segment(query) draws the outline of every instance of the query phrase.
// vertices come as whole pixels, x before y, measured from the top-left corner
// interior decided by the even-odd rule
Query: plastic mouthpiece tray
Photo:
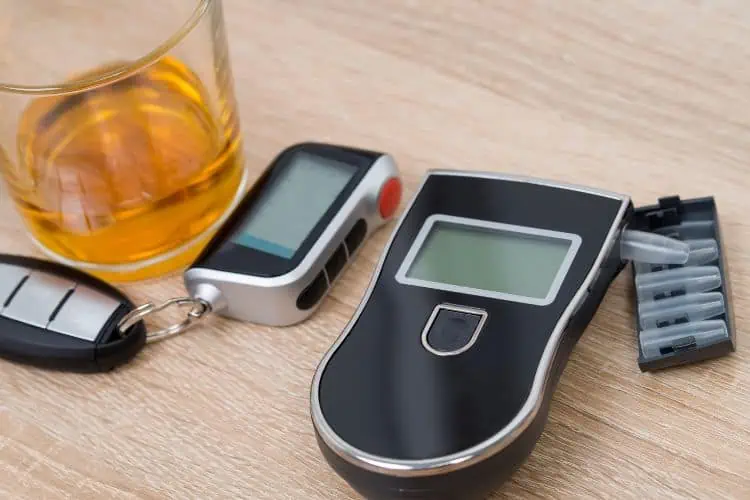
[[[690,249],[688,260],[683,264],[654,265],[635,262],[633,266],[639,347],[639,366],[642,371],[650,371],[700,361],[725,355],[735,351],[734,321],[726,260],[722,247],[719,222],[715,201],[712,197],[687,200],[674,196],[660,199],[657,205],[638,208],[635,212],[631,229],[664,235],[687,243]]]

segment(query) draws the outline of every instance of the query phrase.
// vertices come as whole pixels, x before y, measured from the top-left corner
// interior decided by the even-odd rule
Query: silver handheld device
[[[183,277],[190,296],[208,303],[212,311],[234,319],[276,326],[298,323],[311,315],[366,239],[394,216],[401,199],[402,183],[394,160],[387,154],[328,144],[302,143],[286,148],[270,165]]]

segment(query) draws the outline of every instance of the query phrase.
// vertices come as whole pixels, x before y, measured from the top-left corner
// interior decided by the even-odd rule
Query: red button
[[[378,200],[378,205],[380,214],[383,219],[387,219],[393,216],[400,204],[402,192],[402,185],[400,180],[394,177],[387,180],[381,188]]]

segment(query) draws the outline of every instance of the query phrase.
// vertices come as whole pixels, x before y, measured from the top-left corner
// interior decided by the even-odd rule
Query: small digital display
[[[551,302],[580,243],[579,236],[500,224],[470,224],[436,220],[416,243],[402,276],[402,281],[419,285],[504,298],[513,298],[517,301],[544,304]]]
[[[297,152],[286,167],[268,186],[241,226],[231,239],[235,243],[284,258],[291,258],[355,174],[357,167],[341,162],[303,152]]]

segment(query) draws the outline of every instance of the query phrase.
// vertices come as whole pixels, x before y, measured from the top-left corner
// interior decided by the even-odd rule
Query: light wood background
[[[722,218],[734,294],[739,352],[716,361],[645,375],[638,370],[627,272],[617,280],[574,353],[555,395],[548,425],[531,458],[494,498],[750,498],[750,355],[745,337],[750,321],[750,6],[745,0],[569,1],[408,0],[225,0],[225,11],[250,170],[257,174],[281,148],[303,139],[327,140],[385,150],[397,157],[410,195],[425,169],[446,167],[522,173],[626,192],[642,205],[664,195],[716,196]],[[356,499],[356,495],[326,466],[317,449],[308,412],[308,391],[314,368],[356,307],[389,232],[388,228],[370,241],[315,317],[297,328],[273,329],[217,319],[177,339],[147,348],[134,363],[116,373],[94,376],[60,375],[0,362],[0,498],[147,498]],[[0,250],[35,254],[5,197],[0,219]],[[136,300],[160,300],[182,292],[179,276],[126,288]]]

